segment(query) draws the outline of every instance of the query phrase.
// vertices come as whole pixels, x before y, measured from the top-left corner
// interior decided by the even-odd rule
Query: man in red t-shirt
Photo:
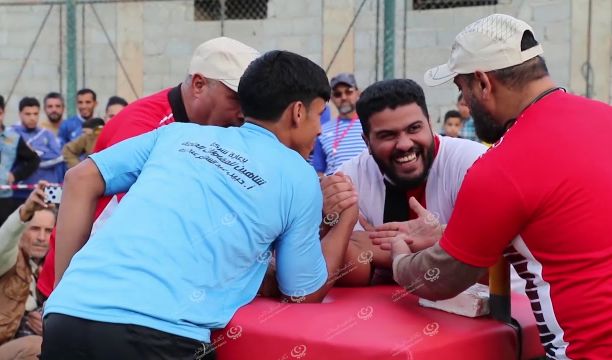
[[[98,152],[121,141],[150,131],[173,122],[194,122],[202,125],[229,126],[241,126],[244,120],[240,110],[237,91],[240,78],[246,68],[259,54],[256,50],[238,41],[225,37],[220,37],[202,43],[195,51],[191,60],[187,78],[179,85],[138,100],[130,104],[106,124],[95,145],[94,152]],[[53,289],[55,281],[55,260],[65,269],[70,259],[55,259],[55,231],[51,238],[51,246],[37,284],[39,291],[48,297]],[[102,225],[116,207],[122,196],[117,197],[104,197],[99,200],[95,215],[96,219],[92,232]]]
[[[452,297],[472,284],[504,254],[527,283],[526,288],[547,357],[557,359],[612,359],[612,235],[607,227],[612,213],[612,167],[609,162],[612,152],[609,135],[612,131],[612,108],[605,104],[565,93],[552,82],[541,54],[543,50],[534,37],[532,28],[524,22],[506,15],[495,14],[470,24],[456,38],[448,63],[429,70],[425,75],[425,81],[430,87],[452,80],[461,90],[472,112],[478,137],[485,142],[498,142],[474,164],[465,177],[447,228],[426,241],[431,247],[413,254],[405,243],[415,242],[408,233],[382,244],[392,250],[394,279],[407,286],[420,278],[423,285],[414,291],[415,295],[434,300]],[[431,277],[432,269],[439,276]]]

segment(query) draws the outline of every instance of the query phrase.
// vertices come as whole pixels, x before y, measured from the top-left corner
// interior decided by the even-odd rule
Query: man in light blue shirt
[[[342,264],[347,242],[358,215],[353,186],[338,175],[334,186],[343,189],[332,205],[325,205],[340,217],[322,240],[318,235],[322,216],[322,193],[316,173],[305,161],[320,130],[319,118],[330,93],[324,71],[310,60],[290,52],[271,51],[251,63],[241,79],[238,92],[247,123],[241,128],[201,127],[194,124],[172,124],[118,144],[91,157],[69,171],[66,177],[57,233],[56,278],[61,280],[45,306],[45,332],[42,359],[111,357],[115,359],[147,358],[152,356],[191,360],[196,352],[215,356],[209,347],[211,329],[224,327],[236,311],[255,297],[273,253],[276,259],[276,277],[281,292],[289,302],[320,302],[333,285],[333,276]],[[128,191],[126,195],[106,223],[89,239],[96,197]]]

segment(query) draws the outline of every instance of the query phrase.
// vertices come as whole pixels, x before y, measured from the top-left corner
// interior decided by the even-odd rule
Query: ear
[[[492,96],[493,84],[490,77],[484,72],[480,71],[476,71],[475,74],[477,86],[483,100],[487,100]]]
[[[205,90],[205,87],[209,85],[210,81],[206,78],[204,77],[200,74],[196,73],[191,76],[191,79],[190,86],[194,95],[197,96],[201,95]]]
[[[365,143],[368,149],[369,154],[371,155],[372,153],[370,145],[369,138],[364,132],[362,132],[361,136]]]
[[[299,101],[296,101],[290,105],[291,109],[292,120],[291,125],[292,123],[292,127],[296,128],[302,125],[306,117],[306,108],[303,102]]]

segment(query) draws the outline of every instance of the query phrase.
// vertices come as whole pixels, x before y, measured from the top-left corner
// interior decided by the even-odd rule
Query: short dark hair
[[[5,100],[3,96],[1,94],[0,97],[0,110],[4,110],[5,108]]]
[[[448,111],[447,111],[444,117],[444,124],[450,118],[457,118],[461,119],[461,114],[456,110],[450,110]]]
[[[84,122],[83,123],[82,127],[85,128],[91,129],[95,129],[99,127],[103,127],[105,125],[105,121],[103,119],[99,118],[93,118],[89,119]]]
[[[127,101],[123,98],[118,96],[111,96],[108,100],[106,107],[107,110],[110,106],[116,105],[120,105],[124,106],[124,107],[128,105]]]
[[[238,95],[243,114],[254,119],[266,121],[276,121],[293,101],[302,101],[307,107],[315,98],[322,98],[325,102],[329,101],[331,90],[326,74],[322,68],[310,60],[297,54],[286,51],[273,50],[264,54],[252,62],[247,68],[240,80],[238,90]]]
[[[371,85],[364,90],[356,104],[356,108],[364,133],[368,134],[370,130],[369,118],[374,114],[382,111],[387,108],[394,109],[400,106],[416,103],[421,109],[426,117],[429,118],[423,90],[415,81],[408,79],[392,79],[377,82]]]
[[[20,112],[26,107],[36,107],[40,108],[40,104],[38,100],[36,98],[32,97],[25,97],[20,100],[19,105],[19,112]]]
[[[83,88],[78,91],[76,95],[78,96],[76,97],[87,94],[91,94],[93,98],[94,101],[97,101],[97,97],[96,93],[92,90],[88,88]]]
[[[60,93],[56,92],[50,92],[44,97],[43,104],[46,105],[48,99],[57,99],[61,100],[62,104],[64,104],[64,100],[62,95]]]

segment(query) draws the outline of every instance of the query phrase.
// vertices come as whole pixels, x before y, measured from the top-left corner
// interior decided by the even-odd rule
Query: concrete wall
[[[77,6],[78,70],[78,87],[88,86],[97,91],[100,99],[99,114],[109,96],[117,94],[130,100],[179,83],[184,77],[192,51],[199,43],[221,34],[222,28],[220,21],[193,21],[193,0],[170,0],[152,2],[130,2],[94,5],[107,34],[99,23],[90,5],[86,5],[84,12],[85,26],[83,47],[83,6]],[[538,40],[542,43],[549,68],[556,81],[575,93],[586,94],[586,84],[581,71],[587,57],[589,27],[588,16],[588,0],[499,0],[498,5],[435,10],[413,11],[411,5],[404,11],[404,1],[396,0],[395,76],[412,78],[421,83],[423,74],[429,67],[446,62],[455,35],[470,22],[496,12],[506,13],[523,19],[533,26]],[[266,20],[228,20],[223,23],[223,33],[264,51],[278,48],[299,52],[327,69],[362,0],[315,0],[311,1],[269,0]],[[66,50],[60,46],[61,37],[60,6],[54,6],[46,25],[8,105],[6,123],[13,123],[17,118],[17,102],[22,96],[31,95],[42,98],[47,91],[65,89],[65,73],[59,61]],[[380,0],[380,20],[377,25],[376,11],[378,0],[368,0],[330,68],[329,76],[341,71],[354,71],[359,85],[363,88],[382,77],[383,0]],[[43,19],[49,7],[44,5],[28,6],[2,6],[0,2],[0,94],[7,96]],[[592,0],[593,11],[590,27],[591,39],[590,62],[594,73],[593,96],[609,103],[612,83],[612,2],[608,0]],[[425,88],[432,119],[436,125],[441,114],[454,107],[457,91],[452,83],[434,88]],[[110,46],[108,35],[133,84],[129,83]],[[380,46],[376,52],[377,36]]]

